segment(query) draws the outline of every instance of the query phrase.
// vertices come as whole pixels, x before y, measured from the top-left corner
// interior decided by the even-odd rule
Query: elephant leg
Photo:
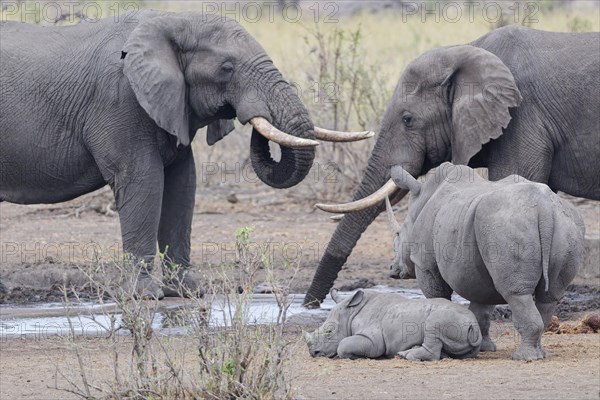
[[[377,358],[383,356],[383,351],[376,346],[370,339],[365,336],[359,335],[355,335],[344,338],[338,345],[337,353],[340,358],[347,358],[351,359],[362,358]]]
[[[200,294],[198,283],[189,274],[190,265],[191,231],[192,220],[195,201],[196,175],[194,160],[192,151],[189,147],[176,161],[164,169],[164,186],[158,236],[159,251],[165,255],[163,263],[163,273],[165,280],[163,290],[166,297],[179,297]]]
[[[512,311],[513,322],[521,337],[521,343],[520,348],[517,352],[513,353],[513,359],[518,360],[535,360],[545,358],[545,353],[541,346],[541,337],[545,328],[542,318],[534,302],[532,295],[524,294],[526,295],[511,295],[505,297]]]
[[[116,205],[120,220],[124,253],[133,256],[133,260],[139,268],[139,275],[134,279],[126,278],[125,286],[133,286],[136,295],[142,298],[152,298],[161,299],[164,295],[159,285],[151,276],[156,250],[156,245],[163,190],[163,166],[157,151],[153,158],[151,154],[146,154],[143,160],[132,160],[130,164],[131,168],[116,173],[111,183],[115,196]]]
[[[482,335],[482,342],[481,346],[480,351],[485,352],[485,351],[492,352],[496,352],[496,345],[491,339],[489,335],[490,322],[491,318],[491,314],[496,306],[492,305],[487,305],[471,302],[469,306],[469,310],[474,314],[478,322]]]

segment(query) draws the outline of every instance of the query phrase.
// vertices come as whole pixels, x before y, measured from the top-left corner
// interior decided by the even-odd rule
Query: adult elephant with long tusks
[[[518,174],[529,180],[546,183],[554,190],[592,199],[600,199],[600,140],[599,93],[600,89],[600,35],[596,33],[552,33],[516,26],[509,26],[492,32],[469,44],[436,49],[425,53],[409,64],[402,75],[382,121],[381,129],[362,180],[354,195],[353,203],[338,205],[317,205],[325,211],[347,213],[337,227],[320,262],[304,304],[316,306],[323,300],[361,235],[384,207],[383,201],[387,195],[396,203],[408,192],[399,189],[389,180],[391,167],[399,165],[416,178],[445,161],[477,167],[488,167],[490,180],[498,180],[511,174]]]
[[[206,141],[212,145],[233,130],[232,118],[252,123],[251,162],[259,178],[271,187],[288,188],[298,183],[309,173],[315,154],[316,138],[346,141],[370,137],[369,133],[348,134],[315,128],[305,107],[262,48],[237,22],[225,18],[192,13],[177,14],[154,11],[127,14],[119,20],[108,19],[93,23],[87,21],[72,27],[43,27],[15,22],[1,23],[0,83],[3,97],[0,106],[0,201],[28,204],[66,201],[109,184],[113,189],[120,218],[124,251],[131,254],[144,265],[135,288],[139,296],[161,298],[164,291],[149,276],[157,245],[179,269],[164,284],[165,293],[173,295],[181,293],[181,286],[174,287],[175,282],[182,282],[186,293],[192,292],[196,284],[186,273],[190,264],[190,236],[196,180],[193,154],[189,145],[199,128],[208,126]],[[280,161],[274,161],[269,154],[268,140],[276,141],[283,147]]]

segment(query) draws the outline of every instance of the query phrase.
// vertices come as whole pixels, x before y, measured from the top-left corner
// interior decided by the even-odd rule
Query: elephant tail
[[[543,277],[545,281],[545,291],[547,292],[549,288],[549,279],[548,275],[549,265],[551,246],[553,238],[554,228],[554,217],[552,208],[548,201],[542,201],[540,204],[538,219],[538,226],[540,241],[541,242],[542,268]]]

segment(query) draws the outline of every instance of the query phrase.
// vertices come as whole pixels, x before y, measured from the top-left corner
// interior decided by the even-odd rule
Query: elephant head
[[[235,21],[223,17],[190,13],[180,14],[158,13],[151,18],[144,19],[130,34],[122,50],[124,73],[128,79],[139,103],[158,126],[176,137],[177,144],[188,146],[198,129],[208,125],[207,142],[212,145],[233,130],[232,118],[237,117],[242,124],[250,122],[253,126],[251,142],[251,160],[257,176],[271,187],[286,188],[299,183],[309,172],[315,155],[314,146],[318,144],[313,138],[348,141],[371,137],[372,133],[361,132],[356,135],[348,135],[314,128],[307,110],[301,102],[294,89],[282,76],[259,43]],[[281,144],[281,159],[277,162],[270,156],[268,140]]]
[[[305,300],[305,304],[318,304],[324,297],[363,232],[382,210],[385,197],[390,196],[392,203],[399,201],[408,192],[398,188],[390,178],[390,168],[400,166],[416,178],[442,162],[451,160],[456,164],[467,164],[481,149],[484,144],[500,137],[511,119],[509,108],[518,106],[522,99],[511,72],[500,59],[488,51],[469,45],[461,45],[432,50],[422,55],[410,63],[402,75],[382,120],[381,129],[362,180],[354,195],[353,202],[339,205],[318,204],[317,207],[330,212],[346,213],[336,230],[319,265],[311,286]]]

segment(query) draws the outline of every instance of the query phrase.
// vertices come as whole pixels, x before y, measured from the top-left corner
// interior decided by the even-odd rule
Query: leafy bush
[[[236,262],[214,268],[207,274],[208,292],[205,297],[179,301],[176,309],[163,309],[162,327],[183,327],[184,339],[165,334],[155,328],[157,312],[163,305],[156,300],[140,300],[135,294],[134,285],[140,270],[139,265],[131,260],[109,265],[99,263],[92,269],[83,271],[89,280],[97,301],[104,311],[98,315],[91,311],[91,318],[105,333],[100,340],[107,356],[104,368],[112,371],[111,379],[100,379],[95,374],[102,360],[95,359],[94,365],[87,364],[89,350],[84,339],[77,337],[74,325],[86,326],[81,309],[85,304],[77,298],[77,291],[73,290],[76,301],[71,300],[68,288],[64,289],[66,307],[71,331],[66,340],[76,357],[77,364],[73,366],[57,365],[57,374],[69,383],[69,387],[55,387],[87,399],[95,398],[210,399],[289,399],[293,397],[288,368],[288,348],[297,339],[284,335],[287,311],[291,303],[287,289],[291,282],[281,285],[275,278],[270,260],[265,253],[257,252],[250,242],[252,228],[245,227],[236,231]],[[258,325],[251,320],[250,308],[253,298],[254,278],[258,269],[265,269],[268,283],[272,288],[279,311],[275,323]]]
[[[318,23],[311,29],[307,28],[307,35],[303,38],[313,61],[313,69],[305,71],[306,79],[311,90],[303,92],[304,102],[307,106],[315,124],[336,130],[348,131],[355,130],[377,130],[380,119],[391,96],[392,88],[388,86],[389,78],[382,70],[381,66],[372,62],[366,55],[363,32],[360,25],[355,29],[345,30],[337,27],[325,33]],[[370,140],[349,144],[323,143],[318,149],[317,164],[331,175],[331,179],[318,180],[311,188],[315,197],[326,198],[352,192],[359,182],[375,140]]]

